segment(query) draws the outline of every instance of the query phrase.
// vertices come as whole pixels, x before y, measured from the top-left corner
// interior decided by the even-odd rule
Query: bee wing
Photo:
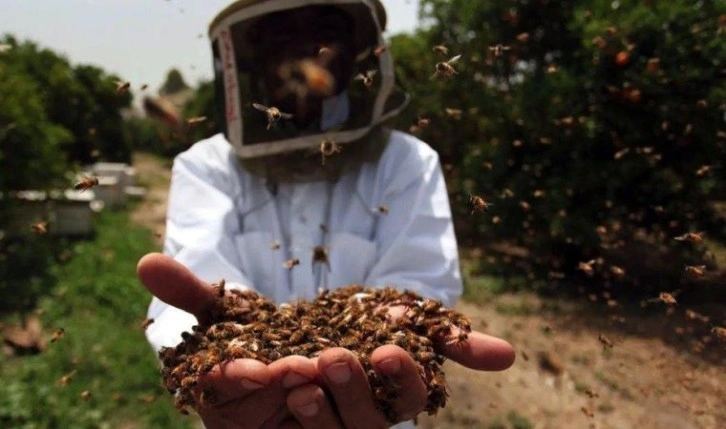
[[[294,117],[294,115],[292,114],[281,112],[280,113],[281,117],[285,119],[290,119]]]
[[[270,109],[268,107],[258,103],[252,103],[252,106],[256,109],[262,111],[266,111]]]
[[[460,59],[462,55],[460,54],[458,55],[457,55],[448,60],[447,63],[452,64],[456,62]]]
[[[367,76],[372,77],[377,74],[377,70],[373,69],[374,70],[370,70],[367,72]]]
[[[357,74],[354,78],[354,80],[363,80],[365,79],[365,75],[362,73]]]

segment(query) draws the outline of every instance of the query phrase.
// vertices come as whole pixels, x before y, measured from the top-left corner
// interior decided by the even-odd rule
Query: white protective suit
[[[278,303],[313,298],[320,287],[333,289],[352,284],[409,289],[452,307],[462,292],[458,253],[447,192],[437,153],[425,143],[410,135],[395,130],[377,163],[366,163],[358,170],[345,174],[336,182],[282,183],[275,189],[267,185],[265,179],[251,175],[242,168],[232,147],[221,134],[200,142],[175,158],[173,166],[164,252],[191,269],[197,276],[210,283],[225,279],[228,287],[251,288]],[[162,346],[176,346],[181,340],[180,333],[196,323],[194,316],[153,298],[147,314],[156,321],[146,331],[148,340],[157,352]],[[328,247],[330,269],[314,269],[311,249],[322,244]],[[282,265],[294,256],[301,264],[289,270]],[[388,206],[388,213],[379,212],[380,205]],[[329,232],[323,235],[320,224],[326,225]],[[396,427],[414,427],[411,422]]]

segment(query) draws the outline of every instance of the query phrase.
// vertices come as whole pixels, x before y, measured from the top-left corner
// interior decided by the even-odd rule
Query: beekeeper
[[[154,295],[147,316],[154,319],[146,334],[155,350],[180,343],[180,333],[194,325],[211,297],[209,284],[224,279],[228,288],[251,288],[278,303],[314,298],[318,291],[356,284],[405,288],[453,306],[463,291],[458,254],[445,182],[436,152],[415,137],[389,128],[390,120],[407,104],[407,96],[395,88],[392,59],[381,36],[386,24],[386,12],[378,0],[238,0],[222,11],[210,25],[219,118],[223,133],[197,143],[174,159],[163,254],[148,254],[138,264],[138,277]],[[394,407],[402,422],[390,422],[375,408],[367,379],[354,354],[336,347],[313,360],[299,356],[287,357],[268,366],[253,360],[235,360],[212,380],[224,400],[213,407],[198,409],[206,427],[241,428],[273,427],[340,428],[415,427],[411,420],[426,404],[426,390],[410,354],[394,345],[380,347],[371,358],[375,368],[395,378],[402,391]],[[450,350],[449,357],[472,369],[497,370],[511,366],[514,352],[506,341],[474,332],[465,346]]]

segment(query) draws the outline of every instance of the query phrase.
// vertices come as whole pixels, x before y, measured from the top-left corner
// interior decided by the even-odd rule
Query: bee
[[[416,127],[417,125],[419,129],[424,129],[428,127],[430,123],[430,119],[426,117],[418,116],[416,123]]]
[[[80,396],[82,399],[87,401],[88,400],[91,398],[92,394],[89,390],[83,390],[85,391],[81,392]]]
[[[461,55],[457,55],[444,62],[440,62],[435,65],[435,71],[431,78],[438,76],[450,77],[458,73],[452,65],[458,61],[461,57]]]
[[[594,413],[590,408],[586,406],[582,406],[581,409],[581,410],[587,417],[592,418],[594,417]]]
[[[187,125],[190,126],[203,122],[207,120],[207,117],[205,116],[198,116],[200,117],[195,117],[187,118],[186,121]]]
[[[445,108],[445,113],[450,117],[456,120],[457,120],[461,119],[463,112],[461,109],[449,108]]]
[[[48,222],[39,222],[32,224],[31,227],[34,233],[38,235],[43,235],[47,233]]]
[[[579,262],[578,265],[577,269],[581,271],[582,271],[589,276],[591,276],[594,274],[593,265],[595,264],[596,260],[594,259],[587,262]]]
[[[65,333],[65,332],[64,328],[60,328],[54,332],[50,340],[51,343],[53,343],[57,341],[63,337]]]
[[[96,185],[99,185],[99,179],[96,177],[84,176],[81,180],[74,184],[74,189],[82,192],[86,190],[91,188]]]
[[[140,327],[143,330],[147,329],[150,325],[154,323],[155,319],[153,318],[148,318],[141,322]]]
[[[589,397],[594,399],[599,397],[599,393],[593,389],[587,389],[585,392]]]
[[[57,382],[59,386],[66,386],[72,381],[76,372],[74,369],[74,371],[59,378]]]
[[[148,88],[148,84],[142,84],[140,87],[141,90],[143,91],[147,89]]]
[[[127,91],[130,87],[130,82],[126,81],[116,81],[116,93],[123,93]]]
[[[617,266],[612,265],[610,268],[611,273],[616,277],[619,278],[623,277],[625,274],[625,270]]]
[[[272,250],[276,250],[280,249],[281,245],[278,241],[275,241],[271,243],[270,247]]]
[[[373,52],[376,57],[378,57],[382,55],[383,53],[387,51],[387,46],[383,45],[380,45],[375,48]]]
[[[341,145],[337,144],[334,140],[327,138],[320,143],[319,150],[321,154],[322,158],[322,165],[325,165],[325,161],[326,157],[329,157],[337,153],[340,153],[342,149]]]
[[[448,47],[444,45],[437,45],[433,47],[433,51],[443,56],[444,56],[448,55],[449,51]]]
[[[604,335],[599,333],[598,338],[599,342],[603,345],[603,351],[604,351],[608,349],[613,349],[614,345],[613,341],[608,338]]]
[[[706,265],[692,266],[687,265],[686,267],[685,265],[685,273],[694,278],[702,278],[705,273],[705,271]]]
[[[369,70],[363,73],[360,73],[354,77],[354,81],[355,80],[363,81],[362,82],[366,87],[370,88],[373,84],[373,77],[377,72],[377,70]]]
[[[693,243],[699,243],[703,241],[703,238],[702,233],[690,232],[689,232],[674,238],[676,240],[681,241],[685,241]]]
[[[483,212],[487,211],[491,203],[488,203],[485,199],[480,196],[470,194],[469,203],[471,207],[471,214],[473,215],[474,212]]]
[[[503,55],[504,51],[506,51],[510,50],[510,47],[501,44],[497,44],[489,47],[489,51],[493,53],[495,57],[500,57]]]
[[[381,205],[377,207],[376,210],[377,211],[382,214],[388,214],[389,212],[389,207],[386,205]]]
[[[697,320],[706,323],[711,319],[707,316],[702,315],[692,310],[688,309],[687,309],[685,314],[686,314],[687,319],[692,320]]]
[[[291,119],[294,115],[287,113],[282,112],[276,107],[268,107],[258,103],[252,103],[253,107],[258,110],[262,111],[266,114],[268,123],[266,129],[269,130],[273,124],[277,122],[281,119]]]
[[[283,267],[289,270],[296,266],[300,264],[300,262],[298,258],[292,258],[283,263]]]
[[[675,291],[670,293],[666,292],[660,292],[658,297],[648,300],[648,302],[661,302],[667,305],[677,305],[677,301],[675,297],[680,291]]]
[[[520,43],[525,43],[529,40],[530,36],[529,33],[525,32],[523,33],[521,33],[516,36],[517,41],[522,42]]]
[[[316,263],[321,263],[327,266],[328,271],[330,271],[330,267],[328,251],[327,247],[321,245],[313,248],[312,265],[314,267]]]
[[[618,151],[614,154],[614,159],[617,160],[621,159],[624,156],[628,153],[630,152],[630,148],[625,148]]]

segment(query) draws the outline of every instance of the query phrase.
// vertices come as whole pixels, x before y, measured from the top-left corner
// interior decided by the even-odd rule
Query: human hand
[[[388,421],[383,413],[377,409],[367,375],[355,354],[343,348],[333,348],[322,353],[317,361],[317,367],[328,394],[321,387],[311,384],[292,389],[287,397],[287,405],[303,428],[385,428],[399,422],[412,419],[426,407],[428,393],[415,361],[407,351],[395,345],[383,345],[372,353],[370,360],[375,371],[380,375],[388,376],[398,388],[398,397],[392,403],[394,413],[399,419],[395,422]],[[462,365],[475,370],[496,371],[511,367],[515,357],[514,350],[508,342],[476,331],[470,333],[465,341],[452,343],[448,340],[459,332],[455,328],[448,337],[435,339],[444,355]],[[388,313],[395,319],[405,313],[405,307],[393,308]]]
[[[237,359],[215,366],[212,371],[201,378],[195,391],[196,401],[200,405],[197,410],[207,429],[222,428],[276,428],[291,417],[285,403],[288,389],[313,382],[317,377],[317,369],[314,361],[301,356],[289,356],[267,365],[254,359]],[[137,273],[140,280],[151,293],[168,304],[193,314],[199,321],[204,321],[216,299],[217,290],[205,283],[184,266],[166,255],[154,253],[145,256],[138,262]],[[203,401],[201,392],[205,392]]]

